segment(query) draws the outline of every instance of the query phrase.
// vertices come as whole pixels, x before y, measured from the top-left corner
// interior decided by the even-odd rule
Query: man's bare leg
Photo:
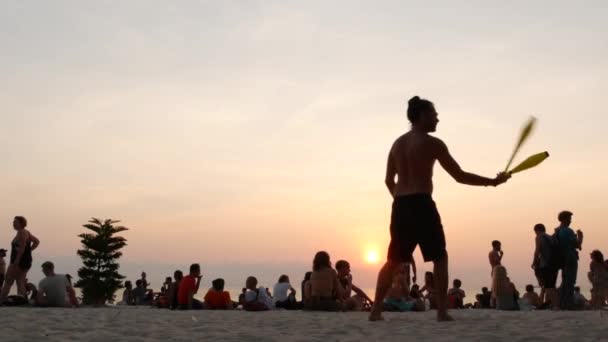
[[[544,285],[542,288],[541,286],[540,296],[539,294],[540,300],[541,305],[545,303],[546,302],[545,298],[545,294],[546,296]]]
[[[382,314],[383,308],[384,299],[388,290],[392,284],[392,281],[394,273],[399,264],[399,263],[392,261],[388,260],[384,265],[379,272],[378,276],[374,302],[369,318],[370,321],[374,321],[383,320]]]
[[[546,289],[546,298],[548,302],[550,302],[552,311],[553,310],[558,310],[560,309],[559,296],[557,289],[553,288],[549,289]]]
[[[434,270],[435,284],[437,308],[438,309],[437,316],[437,321],[452,321],[453,319],[447,312],[447,302],[448,280],[448,258],[447,254],[434,262]]]

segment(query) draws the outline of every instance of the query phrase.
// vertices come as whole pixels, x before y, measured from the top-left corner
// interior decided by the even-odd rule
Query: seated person
[[[228,291],[224,291],[225,281],[220,278],[212,281],[212,288],[210,288],[204,298],[205,305],[207,309],[216,310],[229,310],[233,309],[233,303],[231,299]]]
[[[461,289],[462,283],[458,278],[453,281],[453,288],[448,290],[448,307],[451,309],[460,309],[464,308],[464,304],[465,292]]]
[[[410,290],[409,296],[414,299],[423,299],[424,297],[420,291],[420,288],[418,284],[413,284]]]
[[[491,308],[491,303],[492,293],[489,291],[487,287],[483,287],[482,289],[482,293],[481,294],[477,294],[476,297],[477,302],[475,304],[475,308],[487,309]]]
[[[258,282],[257,278],[251,276],[246,279],[246,287],[247,291],[244,295],[244,309],[248,311],[262,311],[271,310],[273,307],[273,300],[267,288],[261,287],[257,288]]]
[[[574,309],[577,310],[586,310],[591,309],[592,306],[589,300],[582,295],[580,291],[580,287],[576,286],[574,289]]]
[[[526,292],[523,296],[523,300],[525,300],[528,304],[529,305],[534,308],[539,308],[543,305],[542,304],[540,297],[534,290],[534,286],[530,284],[526,286]]]
[[[360,311],[366,309],[371,309],[373,302],[361,289],[353,284],[353,278],[351,273],[350,264],[344,260],[339,260],[335,265],[338,277],[339,283],[341,286],[341,296],[337,299],[342,302],[345,310],[352,311]],[[354,292],[355,296],[350,296]]]
[[[136,281],[136,288],[132,290],[132,296],[134,301],[134,305],[148,305],[152,303],[153,297],[153,291],[145,288],[143,280],[140,279]]]
[[[179,283],[178,296],[178,306],[180,310],[200,310],[205,308],[202,302],[194,298],[194,295],[197,294],[202,276],[200,266],[199,264],[192,264],[190,267],[189,275],[184,277]]]
[[[42,264],[42,270],[45,276],[46,277],[39,282],[36,305],[48,307],[64,307],[68,305],[68,291],[73,291],[72,287],[65,275],[55,274],[54,269],[54,263],[47,261]]]
[[[307,285],[307,284],[310,280],[310,278],[312,274],[312,272],[306,272],[303,280],[301,284],[302,306],[306,301],[306,296],[305,289]]]
[[[384,303],[384,311],[396,311],[400,312],[411,311],[424,311],[424,303],[420,296],[416,299],[410,297],[410,291],[408,288],[408,280],[409,276],[404,268],[405,264],[400,267],[398,267],[393,278],[392,286],[388,291]]]
[[[518,305],[516,300],[517,292],[514,285],[507,276],[507,271],[505,267],[501,265],[494,267],[492,287],[492,296],[495,302],[495,306],[497,310],[519,310]]]
[[[289,310],[296,310],[301,309],[301,304],[297,302],[296,297],[296,293],[295,289],[291,286],[289,278],[287,275],[281,275],[278,280],[273,289],[274,299],[274,303],[276,308],[281,308]]]
[[[170,277],[166,277],[166,279],[161,288],[160,293],[163,295],[167,295],[168,297],[169,290],[171,286],[172,282],[172,278]]]
[[[305,293],[306,302],[305,302],[304,310],[329,311],[341,311],[342,307],[337,299],[342,297],[342,287],[339,283],[337,272],[331,268],[330,255],[322,250],[316,254],[313,261],[313,271],[309,280],[306,284]]]
[[[134,305],[135,303],[134,299],[133,298],[133,290],[131,281],[125,281],[124,285],[124,289],[125,288],[123,292],[122,299],[118,304],[121,305]]]
[[[437,309],[437,307],[435,299],[435,293],[434,276],[432,272],[425,272],[424,286],[420,289],[420,293],[425,296],[423,297],[429,301],[430,307],[432,309]]]
[[[66,274],[66,277],[68,281],[70,286],[67,292],[69,303],[72,307],[78,307],[79,305],[77,297],[76,299],[76,294],[72,284],[72,277],[70,274]]]
[[[178,295],[179,287],[180,283],[183,278],[183,272],[180,270],[176,270],[174,273],[174,280],[176,280],[170,284],[168,291],[168,305],[171,310],[175,310],[179,307],[178,300]]]

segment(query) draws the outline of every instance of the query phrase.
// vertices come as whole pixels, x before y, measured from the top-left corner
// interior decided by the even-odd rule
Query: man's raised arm
[[[439,138],[437,141],[437,159],[441,165],[448,173],[455,180],[459,183],[474,186],[497,186],[507,181],[511,176],[507,173],[502,172],[498,174],[496,178],[488,178],[464,171],[456,161],[450,154],[446,145]]]

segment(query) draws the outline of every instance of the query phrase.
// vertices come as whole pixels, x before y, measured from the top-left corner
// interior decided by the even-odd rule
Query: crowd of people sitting
[[[224,278],[215,279],[201,301],[196,298],[202,281],[200,264],[192,264],[186,277],[180,270],[176,270],[171,278],[167,276],[159,292],[151,290],[145,271],[136,282],[126,281],[119,305],[144,305],[183,310],[196,309],[222,310],[241,309],[249,311],[264,311],[272,309],[338,311],[368,311],[374,304],[368,295],[354,283],[349,262],[341,259],[332,265],[328,252],[320,251],[314,257],[311,271],[306,273],[301,284],[301,300],[296,300],[296,291],[287,275],[281,275],[272,289],[259,285],[256,277],[249,275],[237,301],[233,301],[225,286]],[[492,308],[500,310],[553,309],[569,310],[598,309],[608,305],[608,263],[600,250],[593,250],[590,255],[588,278],[592,286],[590,301],[584,297],[576,283],[579,256],[577,250],[582,250],[583,234],[579,229],[576,233],[570,228],[572,213],[565,210],[558,215],[560,224],[552,235],[547,234],[543,224],[534,225],[535,249],[531,266],[538,281],[540,293],[536,293],[533,284],[525,286],[525,292],[522,296],[509,277],[504,261],[504,252],[500,241],[493,241],[489,257],[491,269],[491,289],[485,287],[475,297],[475,303],[465,303],[466,295],[460,279],[454,279],[452,288],[448,289],[448,308],[454,309],[475,308]],[[37,287],[26,279],[32,260],[32,252],[41,242],[25,229],[28,221],[18,215],[13,222],[17,235],[14,240],[11,254],[10,267],[6,268],[6,250],[0,248],[0,304],[9,305],[29,304],[39,306],[79,306],[69,274],[57,274],[53,263],[49,261],[42,263],[43,278]],[[416,266],[413,260],[400,265],[393,274],[391,286],[382,304],[385,311],[423,311],[437,308],[437,298],[434,274],[426,271],[422,288],[417,283]],[[7,296],[16,281],[18,295]],[[559,289],[556,285],[559,270],[563,279]]]

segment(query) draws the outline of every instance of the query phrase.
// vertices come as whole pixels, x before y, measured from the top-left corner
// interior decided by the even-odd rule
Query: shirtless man
[[[477,186],[496,186],[507,181],[510,176],[505,173],[499,173],[496,178],[487,178],[463,171],[459,165],[450,154],[445,143],[428,133],[435,131],[439,121],[433,103],[416,96],[409,100],[407,114],[412,126],[410,130],[395,141],[389,154],[385,182],[393,199],[390,231],[391,235],[387,261],[379,272],[373,309],[369,317],[370,321],[382,320],[382,302],[391,283],[395,268],[404,262],[410,262],[414,250],[419,244],[425,261],[434,263],[435,284],[437,296],[437,320],[442,321],[453,320],[447,313],[448,259],[443,229],[438,211],[431,196],[433,189],[432,175],[435,161],[439,161],[442,167],[459,183]]]
[[[497,266],[501,265],[501,263],[504,253],[501,248],[501,242],[497,240],[493,240],[495,241],[492,241],[492,249],[489,253],[489,260],[491,268],[491,276],[493,273],[493,269]]]

